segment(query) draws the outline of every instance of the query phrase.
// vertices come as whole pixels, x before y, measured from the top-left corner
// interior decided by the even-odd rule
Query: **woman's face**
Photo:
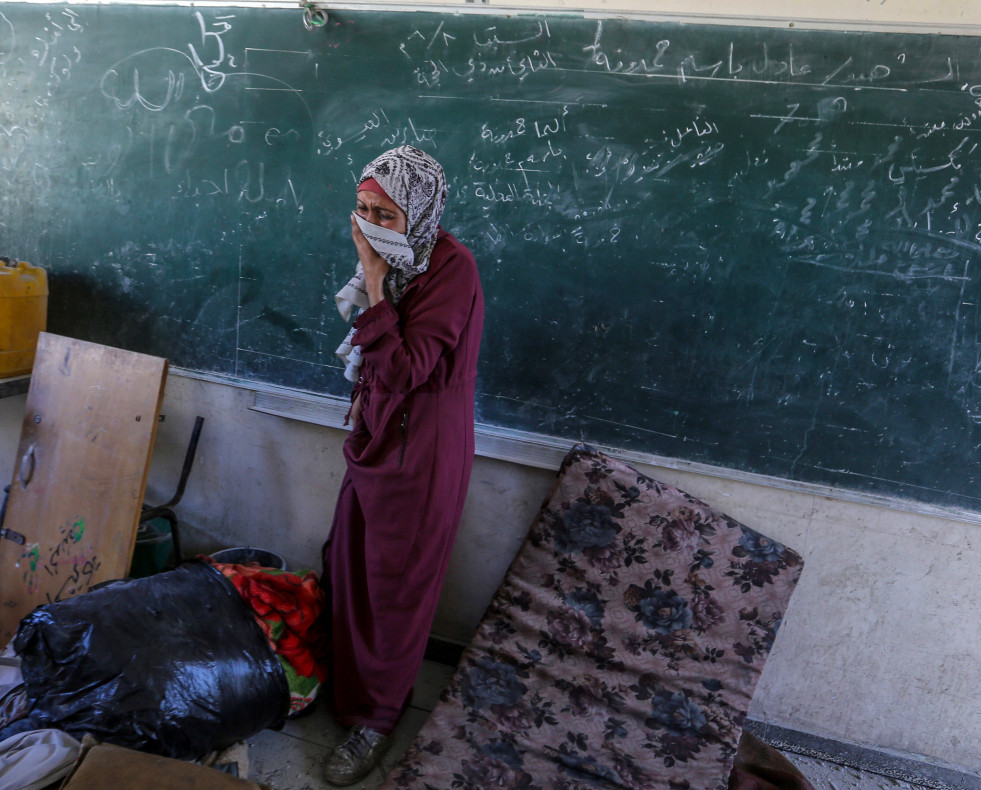
[[[407,219],[405,214],[399,206],[386,197],[368,190],[362,190],[357,193],[356,213],[363,219],[372,224],[403,234],[407,233]]]

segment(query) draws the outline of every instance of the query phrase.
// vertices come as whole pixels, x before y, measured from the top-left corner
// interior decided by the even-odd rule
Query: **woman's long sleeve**
[[[467,250],[461,247],[455,251],[414,297],[411,314],[401,326],[398,312],[389,301],[383,301],[363,312],[354,322],[356,332],[352,341],[361,347],[365,360],[370,361],[376,383],[393,392],[408,393],[428,380],[441,357],[456,346],[471,316],[479,284],[476,264]]]

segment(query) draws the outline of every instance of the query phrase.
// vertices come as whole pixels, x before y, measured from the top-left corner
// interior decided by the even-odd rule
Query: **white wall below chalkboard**
[[[981,533],[974,524],[699,473],[635,463],[639,470],[700,498],[742,522],[798,550],[806,560],[805,570],[754,698],[751,717],[781,726],[918,756],[974,771],[981,771],[981,729],[972,690],[981,685],[981,665],[976,658],[976,622],[981,615],[981,588],[975,580],[981,562]],[[256,411],[253,390],[180,375],[169,376],[147,490],[149,503],[165,502],[173,494],[196,415],[206,417],[197,455],[178,513],[187,554],[244,544],[273,548],[294,568],[320,568],[319,549],[327,534],[344,469],[341,447],[347,431]],[[464,515],[434,627],[436,636],[467,642],[554,480],[556,471],[479,456],[475,464]],[[12,478],[25,395],[0,399],[0,477]]]
[[[981,587],[976,582],[976,569],[981,563],[981,533],[976,525],[681,470],[637,464],[638,470],[697,496],[738,520],[798,550],[806,560],[805,570],[754,698],[751,715],[758,720],[870,746],[896,750],[973,771],[981,771],[981,728],[972,691],[981,684],[981,665],[976,658],[976,629],[968,625],[981,617]],[[246,544],[268,546],[286,558],[289,568],[319,567],[319,549],[329,530],[336,495],[344,472],[341,447],[346,431],[257,412],[251,390],[173,374],[168,381],[147,492],[148,502],[163,502],[172,495],[196,415],[206,417],[197,455],[178,513],[189,552]],[[467,641],[552,484],[555,471],[478,456],[462,521],[433,633],[457,641]],[[11,479],[24,397],[0,399],[0,473]]]
[[[935,506],[913,500],[890,497],[775,477],[647,453],[592,444],[598,449],[627,463],[658,470],[667,470],[823,498],[981,525],[981,512],[949,507]],[[569,448],[579,440],[575,437],[559,437],[537,434],[477,423],[476,430],[476,456],[501,460],[527,467],[556,470]],[[345,399],[302,392],[253,382],[238,385],[251,392],[253,410],[272,415],[331,428],[344,428],[348,404]],[[178,369],[172,374],[222,383],[222,378],[192,371]]]

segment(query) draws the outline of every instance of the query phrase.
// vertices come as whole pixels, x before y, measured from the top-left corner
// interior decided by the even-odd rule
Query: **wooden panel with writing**
[[[131,560],[168,366],[164,359],[42,332],[26,403],[24,420],[4,525],[6,529],[24,536],[23,545],[8,539],[0,540],[0,647],[10,642],[21,619],[35,607],[82,593],[98,583],[125,576]]]

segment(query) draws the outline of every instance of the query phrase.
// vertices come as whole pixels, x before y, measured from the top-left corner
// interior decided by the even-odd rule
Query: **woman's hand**
[[[352,228],[352,238],[356,246],[360,263],[364,272],[366,289],[370,306],[373,306],[384,300],[384,281],[390,270],[390,266],[371,246],[365,237],[352,214],[351,220]]]

